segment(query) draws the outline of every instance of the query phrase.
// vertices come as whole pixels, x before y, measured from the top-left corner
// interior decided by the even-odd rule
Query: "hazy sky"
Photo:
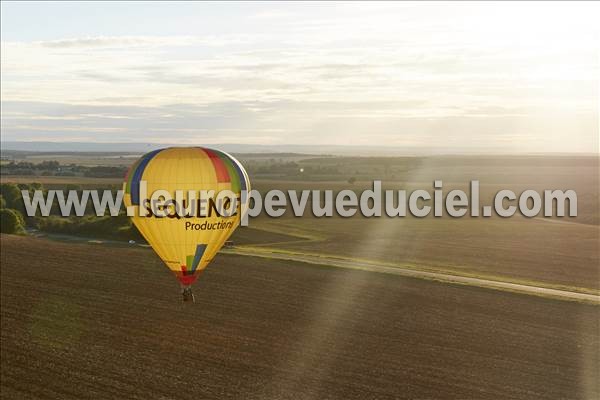
[[[2,27],[1,84],[2,140],[195,143],[310,144],[366,144],[446,149],[450,152],[477,150],[488,152],[598,152],[599,76],[600,45],[598,4],[520,3],[499,4],[493,3],[293,3],[115,3],[15,3],[1,2]]]

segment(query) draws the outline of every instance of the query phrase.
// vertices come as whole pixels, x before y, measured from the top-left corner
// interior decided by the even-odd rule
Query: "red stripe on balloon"
[[[217,179],[219,183],[226,182],[230,182],[231,180],[227,168],[225,164],[218,154],[209,149],[203,148],[201,149],[207,154],[210,159],[215,169],[217,175]]]
[[[185,265],[181,265],[181,272],[179,272],[175,271],[176,276],[180,282],[184,285],[190,285],[195,282],[200,274],[192,274],[188,275],[188,273],[187,269]]]

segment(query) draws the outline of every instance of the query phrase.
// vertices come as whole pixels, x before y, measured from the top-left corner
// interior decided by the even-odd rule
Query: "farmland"
[[[600,306],[381,273],[331,267],[336,264],[363,265],[378,263],[392,268],[454,275],[595,294],[600,290],[599,247],[598,159],[594,157],[316,157],[297,155],[241,156],[251,175],[253,187],[259,190],[366,190],[374,179],[383,179],[385,189],[432,189],[432,181],[441,178],[445,190],[467,189],[470,179],[481,180],[481,205],[488,204],[498,190],[576,189],[580,214],[573,218],[498,218],[405,217],[401,218],[315,218],[308,209],[301,219],[287,212],[280,219],[261,215],[233,235],[234,248],[220,254],[197,283],[197,303],[189,307],[180,303],[177,283],[150,249],[126,244],[129,239],[140,240],[126,218],[102,219],[89,215],[76,221],[58,217],[48,218],[39,227],[69,228],[61,235],[36,232],[35,236],[49,235],[62,241],[23,236],[1,236],[2,398],[250,398],[289,399],[442,398],[589,399],[598,397]],[[2,175],[2,183],[42,183],[45,188],[119,189],[121,178],[47,175]],[[132,160],[118,156],[68,155],[69,162],[94,167],[122,167]],[[62,158],[30,155],[22,159],[27,162],[58,161]]]
[[[599,308],[594,306],[367,272],[220,254],[197,284],[195,305],[180,304],[177,283],[150,249],[57,242],[32,237],[1,236],[1,279],[2,398],[246,398],[301,399],[318,398],[361,399],[370,398],[589,399],[598,397]]]
[[[316,219],[308,209],[302,218],[293,217],[289,211],[282,217],[274,219],[263,215],[251,220],[252,236],[239,229],[234,239],[237,245],[248,245],[313,255],[324,254],[359,260],[375,260],[407,267],[441,271],[571,290],[597,293],[600,288],[600,243],[599,157],[545,156],[488,156],[392,157],[322,157],[289,154],[271,155],[239,155],[251,174],[253,187],[264,193],[270,189],[291,190],[313,189],[338,191],[349,188],[358,191],[371,187],[371,179],[383,179],[384,189],[396,190],[433,189],[432,182],[437,179],[444,181],[444,190],[459,189],[469,192],[469,180],[479,179],[481,187],[481,205],[492,204],[493,195],[502,189],[511,189],[517,194],[526,189],[533,189],[541,193],[546,189],[574,189],[578,195],[578,217],[526,218],[518,215],[511,218],[429,217],[420,219],[412,217],[394,218],[333,217]],[[53,176],[2,176],[2,182],[42,182],[46,188],[59,188],[74,184],[87,188],[119,187],[121,179]],[[125,166],[132,159],[112,154],[97,155],[71,154],[69,160],[92,166],[114,166],[117,159]],[[64,154],[43,156],[30,154],[22,160],[39,162],[59,160]],[[272,235],[284,235],[279,240],[272,240]]]

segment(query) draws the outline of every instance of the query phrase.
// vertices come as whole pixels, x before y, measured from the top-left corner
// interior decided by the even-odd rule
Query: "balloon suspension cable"
[[[181,294],[182,292],[182,298],[183,302],[189,302],[193,303],[195,302],[195,298],[192,289],[191,285],[183,286],[182,284],[182,289]]]

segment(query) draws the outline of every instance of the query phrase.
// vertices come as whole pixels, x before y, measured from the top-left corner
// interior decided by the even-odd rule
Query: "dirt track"
[[[316,254],[285,252],[280,253],[267,249],[245,248],[241,247],[223,251],[224,253],[273,259],[287,261],[295,261],[312,264],[367,271],[385,273],[417,278],[441,281],[447,283],[453,283],[514,292],[560,299],[587,302],[591,304],[600,304],[600,295],[590,294],[558,289],[493,280],[435,272],[431,272],[406,268],[401,265],[393,266],[375,261],[358,261]]]
[[[285,261],[220,255],[196,287],[196,305],[181,305],[176,282],[150,250],[63,243],[3,235],[1,240],[2,398],[262,398],[309,399],[431,398],[492,399],[505,398],[598,399],[599,327],[600,307],[462,286],[454,286],[391,275],[315,266]]]

